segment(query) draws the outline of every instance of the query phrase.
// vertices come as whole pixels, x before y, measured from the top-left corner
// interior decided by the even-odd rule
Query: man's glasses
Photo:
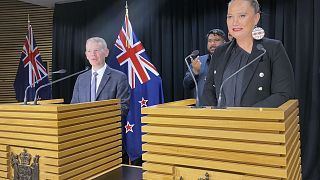
[[[104,49],[100,48],[102,49],[92,49],[86,50],[86,53],[97,53],[102,51]]]

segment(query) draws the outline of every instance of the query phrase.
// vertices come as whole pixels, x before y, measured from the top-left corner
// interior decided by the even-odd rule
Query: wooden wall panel
[[[47,71],[51,72],[52,56],[52,40],[53,18],[53,9],[51,9],[15,0],[1,0],[0,3],[0,103],[12,102],[16,102],[15,93],[13,86],[16,74],[25,37],[27,33],[28,15],[30,19],[36,41],[43,61],[47,63]]]

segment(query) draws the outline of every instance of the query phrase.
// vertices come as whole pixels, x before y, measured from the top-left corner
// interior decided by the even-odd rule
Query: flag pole
[[[28,32],[27,36],[29,37],[30,32],[31,34],[30,29],[30,22],[29,13],[28,15],[28,22],[27,27],[28,25],[27,30],[27,34]],[[31,48],[29,44],[28,51],[29,52],[27,53],[32,54],[31,52]],[[30,77],[29,76],[29,78],[30,78]]]
[[[29,13],[28,16],[28,30],[30,25]]]
[[[125,9],[125,15],[128,19],[129,18],[128,9],[128,4],[126,0]],[[128,160],[128,164],[131,165],[131,160],[129,156],[127,155],[129,154],[125,155],[128,156]],[[126,40],[126,47],[128,47],[129,43],[128,44],[128,40]],[[125,152],[128,153],[127,151]]]
[[[126,18],[124,19],[128,18],[129,19],[128,9],[128,5],[126,0],[125,11],[125,16]],[[127,38],[126,41],[126,47],[129,47],[129,44]]]
[[[125,15],[128,16],[128,5],[126,0],[125,11],[126,9]]]

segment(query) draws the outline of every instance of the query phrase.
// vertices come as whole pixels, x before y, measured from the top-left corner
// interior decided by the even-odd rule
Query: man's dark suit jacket
[[[261,44],[266,50],[266,54],[264,55],[258,60],[244,69],[243,83],[242,85],[240,106],[247,107],[253,106],[254,107],[278,107],[289,99],[294,98],[294,78],[292,66],[284,48],[281,41],[264,38],[261,40],[254,40],[253,48],[251,54],[250,54],[248,63],[255,59],[258,56],[264,52],[257,49],[257,44]],[[236,44],[236,40],[233,40],[218,47],[213,54],[214,61],[211,61],[209,68],[202,98],[201,99],[201,105],[212,106],[216,106],[220,87],[223,81],[223,74],[231,54],[232,49]]]
[[[115,99],[121,99],[121,105],[122,115],[127,115],[129,110],[130,90],[127,78],[125,74],[117,70],[111,68],[107,66],[100,83],[96,95],[96,101],[102,100]],[[91,81],[92,75],[92,70],[91,70],[79,75],[77,79],[74,87],[73,96],[71,102],[72,103],[90,102]]]

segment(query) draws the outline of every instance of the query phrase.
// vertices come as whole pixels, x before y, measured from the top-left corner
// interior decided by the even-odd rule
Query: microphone
[[[198,50],[194,50],[193,52],[184,59],[187,67],[188,67],[188,71],[189,71],[195,84],[196,96],[196,103],[195,107],[198,108],[199,106],[199,99],[198,90],[198,86],[195,78],[188,62],[187,61],[188,57],[189,58],[197,57],[199,53],[199,51]]]
[[[61,74],[66,73],[66,70],[64,69],[60,69],[60,70],[50,73],[53,74]]]
[[[42,77],[38,80],[34,82],[30,85],[26,87],[25,91],[24,102],[24,103],[22,104],[27,105],[27,93],[30,87],[34,85],[42,80],[47,77],[48,77],[48,74],[46,74],[46,75]],[[64,69],[60,69],[60,70],[52,72],[51,71],[51,75],[54,74],[61,74],[66,72],[66,70]]]
[[[39,90],[41,90],[43,88],[56,83],[66,79],[74,76],[80,74],[89,70],[89,69],[88,65],[84,70],[77,72],[62,78],[48,83],[41,86],[36,90],[35,95],[34,101],[34,105],[37,105],[37,98]]]
[[[262,44],[259,44],[256,46],[258,50],[263,51],[263,53],[258,56],[253,60],[244,66],[239,69],[227,78],[223,80],[222,85],[221,83],[218,99],[217,104],[217,108],[222,108],[221,105],[222,91],[223,87],[226,82],[237,74],[241,71],[243,70],[252,64],[256,61],[266,53],[266,49],[264,48]]]

